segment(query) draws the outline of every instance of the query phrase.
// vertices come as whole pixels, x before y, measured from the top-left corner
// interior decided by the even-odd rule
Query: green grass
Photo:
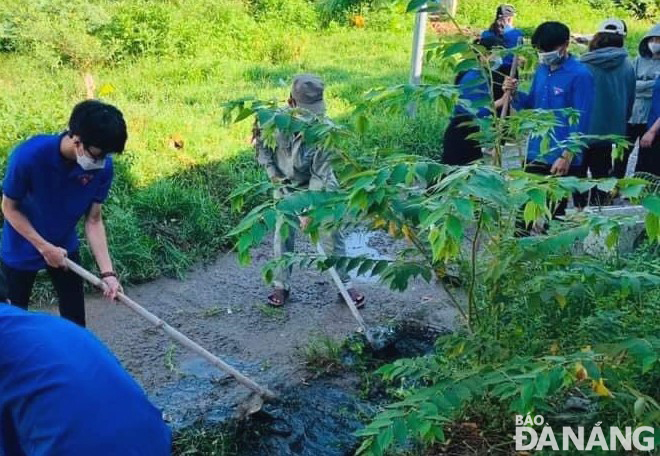
[[[48,0],[36,3],[19,0],[8,0],[0,9],[0,49],[13,52],[0,52],[0,161],[1,168],[14,145],[36,133],[62,131],[73,104],[85,97],[82,71],[90,71],[103,99],[122,108],[130,127],[126,154],[117,158],[117,176],[105,212],[112,256],[123,279],[134,282],[146,281],[162,275],[181,276],[194,262],[207,260],[231,244],[224,236],[241,215],[230,213],[227,197],[238,185],[264,179],[249,144],[250,128],[249,122],[229,127],[221,125],[222,102],[244,96],[285,101],[291,77],[300,72],[318,72],[326,81],[329,115],[343,120],[368,89],[406,82],[408,75],[412,17],[403,15],[399,9],[371,10],[362,4],[335,13],[329,26],[322,29],[318,11],[307,1],[254,0],[249,8],[239,1],[171,0],[164,2],[89,0]],[[414,121],[393,113],[376,116],[365,135],[347,145],[352,154],[376,148],[435,156],[440,155],[442,132],[448,120],[431,109],[423,109]],[[590,32],[604,13],[572,7],[570,2],[544,0],[540,3],[518,2],[520,26],[528,27],[553,16],[566,20],[577,31]],[[487,27],[498,0],[463,0],[458,19],[474,27]],[[453,76],[435,62],[425,67],[427,81],[450,82]],[[356,11],[366,16],[366,29],[345,26]],[[629,20],[634,40],[649,26],[644,22]],[[55,20],[66,2],[67,21]],[[92,267],[91,257],[85,252],[84,263]],[[181,149],[172,145],[175,138],[184,145]]]

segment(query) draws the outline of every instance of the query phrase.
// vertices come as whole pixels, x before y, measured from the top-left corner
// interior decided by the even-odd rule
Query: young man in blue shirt
[[[76,231],[77,222],[84,216],[86,237],[106,285],[106,296],[112,300],[121,288],[113,269],[108,250],[106,234],[102,216],[102,205],[108,196],[113,176],[112,153],[122,153],[127,139],[126,125],[121,112],[113,106],[94,100],[87,100],[75,106],[70,118],[68,130],[61,134],[35,136],[20,144],[11,154],[3,182],[2,210],[4,217],[1,254],[2,268],[8,280],[8,299],[16,306],[27,309],[36,274],[39,270],[47,269],[59,299],[60,315],[84,327],[85,323],[83,280],[65,268],[65,256],[79,263],[79,241]]]
[[[149,401],[140,387],[126,372],[115,357],[88,331],[63,319],[40,313],[34,313],[6,304],[7,289],[3,275],[0,270],[0,418],[0,456],[167,456],[171,454],[171,432],[164,422],[161,413]]]
[[[572,126],[567,116],[559,112],[554,112],[559,125],[551,132],[548,151],[542,151],[542,137],[531,137],[528,145],[526,171],[534,174],[563,176],[568,175],[583,176],[582,162],[583,152],[574,154],[562,147],[562,142],[568,140],[572,134],[587,134],[594,97],[594,87],[593,78],[587,67],[571,55],[568,50],[571,30],[565,25],[558,22],[545,22],[538,27],[532,36],[532,44],[538,50],[539,61],[529,94],[518,92],[514,94],[514,108],[519,109],[542,109],[556,111],[571,107],[579,112],[579,121]],[[505,90],[515,91],[517,87],[517,80],[507,78],[504,85]],[[567,201],[562,201],[555,210],[555,215],[562,216],[565,212]]]

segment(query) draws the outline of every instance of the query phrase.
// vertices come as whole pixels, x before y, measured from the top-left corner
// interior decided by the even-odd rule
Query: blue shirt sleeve
[[[483,76],[480,71],[474,70],[470,70],[459,80],[459,86],[461,94],[460,97],[464,100],[468,100],[471,104],[475,104],[491,97],[487,82],[483,80]],[[491,110],[487,107],[482,107],[478,108],[476,116],[482,118],[491,114]]]
[[[536,108],[535,101],[535,97],[537,82],[538,75],[535,73],[530,90],[527,94],[518,90],[513,101],[513,105],[514,109],[519,110],[528,109],[532,109]]]
[[[571,92],[571,98],[570,107],[576,109],[580,114],[579,120],[576,124],[569,126],[569,135],[573,133],[588,134],[590,120],[594,99],[594,83],[592,74],[588,71],[583,71],[576,75]]]
[[[485,29],[481,34],[481,39],[490,38],[494,38],[495,36],[495,34],[489,29]]]
[[[114,174],[114,169],[112,161],[110,161],[109,165],[106,169],[102,171],[103,175],[103,180],[101,184],[98,188],[96,194],[94,198],[94,202],[101,204],[107,200],[110,190]]]
[[[24,154],[21,151],[20,145],[10,156],[6,172],[3,181],[2,187],[3,193],[11,199],[19,201],[23,199],[27,193],[30,186],[30,162],[24,158]]]
[[[519,29],[514,28],[504,33],[504,37],[505,47],[509,49],[517,47],[520,41],[524,37],[524,33]]]

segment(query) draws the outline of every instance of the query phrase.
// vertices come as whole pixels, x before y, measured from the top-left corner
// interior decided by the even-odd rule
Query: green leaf
[[[467,59],[462,61],[456,66],[454,71],[457,73],[463,72],[477,67],[479,62],[475,59]]]
[[[620,195],[625,198],[635,198],[639,197],[642,192],[645,188],[647,184],[638,184],[636,185],[631,185],[624,188],[620,190]]]
[[[453,55],[463,53],[470,49],[468,44],[463,41],[453,43],[443,50],[443,55],[445,58],[450,57]]]
[[[550,385],[550,380],[549,375],[545,374],[546,373],[542,373],[535,379],[535,386],[538,396],[542,397],[546,397],[549,391]]]
[[[642,201],[642,205],[652,213],[660,216],[660,196],[652,195],[647,197]]]
[[[356,126],[358,133],[362,135],[367,131],[368,127],[368,118],[363,114],[362,114],[357,117],[356,122]]]
[[[372,272],[373,275],[379,275],[386,269],[388,265],[388,261],[378,261]]]
[[[598,182],[596,186],[599,190],[606,192],[612,192],[616,186],[618,182],[618,180],[614,178],[609,178],[611,179],[606,179]]]
[[[638,397],[635,402],[634,405],[634,413],[636,417],[640,418],[643,416],[645,408],[646,408],[646,402],[645,398],[641,397]]]
[[[650,240],[658,242],[660,241],[660,216],[650,213],[645,216],[645,226],[648,237]]]
[[[393,431],[391,428],[387,428],[379,434],[376,438],[377,443],[381,450],[385,450],[389,448],[389,447],[393,441],[394,437]]]
[[[473,206],[472,202],[468,199],[462,198],[457,198],[453,200],[454,206],[455,206],[457,211],[463,218],[472,220],[471,219],[474,217]]]
[[[408,436],[408,432],[405,425],[405,421],[400,418],[394,420],[393,425],[393,429],[394,437],[396,441],[399,445],[404,445],[407,440]]]
[[[427,1],[428,0],[411,0],[408,4],[406,11],[407,13],[412,12],[417,10],[421,8]]]
[[[601,373],[594,361],[590,360],[586,360],[582,363],[585,368],[589,377],[594,380],[597,380],[601,378]]]
[[[461,220],[454,216],[450,214],[447,218],[447,230],[452,237],[456,240],[460,242],[463,236],[463,228]]]

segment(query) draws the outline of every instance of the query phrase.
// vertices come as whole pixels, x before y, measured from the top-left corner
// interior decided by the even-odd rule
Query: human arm
[[[504,82],[503,87],[505,94],[509,93],[512,98],[512,107],[517,110],[532,109],[535,107],[535,96],[537,81],[537,76],[535,75],[529,92],[525,93],[518,90],[518,80],[507,76]]]
[[[652,146],[660,130],[660,117],[659,117],[640,140],[640,145],[645,148],[648,148]]]
[[[102,276],[106,287],[103,294],[108,298],[112,300],[116,298],[117,292],[122,291],[122,288],[116,276],[109,273],[114,274],[113,267],[109,252],[107,241],[107,237],[102,215],[102,203],[93,203],[85,219],[85,234],[89,245]]]
[[[21,201],[28,196],[32,183],[32,169],[34,162],[34,158],[19,147],[11,154],[4,177],[2,187],[3,192],[2,203],[2,212],[7,221],[19,234],[31,243],[34,247],[44,258],[48,266],[56,268],[65,267],[64,258],[68,255],[66,250],[52,244],[43,238],[36,230],[30,221],[20,209]]]
[[[253,130],[253,143],[256,153],[257,162],[264,167],[270,180],[274,182],[282,181],[284,177],[276,164],[275,155],[275,150],[272,148],[266,145],[261,135],[261,131],[256,120]]]
[[[653,89],[655,84],[655,80],[643,80],[637,79],[635,88],[636,92],[636,97],[641,98],[652,98]]]
[[[651,147],[656,138],[660,128],[660,78],[656,82],[653,94],[650,114],[649,117],[649,122],[652,122],[646,134],[641,138],[640,145],[643,147]]]
[[[19,202],[9,197],[5,194],[2,198],[2,211],[5,218],[15,230],[32,244],[35,248],[44,258],[49,267],[60,268],[65,267],[65,259],[67,255],[67,251],[60,247],[54,245],[44,239],[36,230],[24,214],[20,211]]]

